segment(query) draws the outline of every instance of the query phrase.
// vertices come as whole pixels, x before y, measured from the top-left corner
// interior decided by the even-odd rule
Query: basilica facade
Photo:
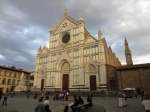
[[[48,90],[52,91],[59,90],[67,90],[74,91],[78,90],[87,91],[91,90],[94,91],[98,91],[104,89],[112,88],[116,88],[117,83],[117,79],[115,71],[116,67],[121,66],[121,64],[119,60],[113,52],[111,48],[112,47],[108,47],[105,39],[102,34],[102,33],[99,29],[98,33],[98,37],[93,37],[84,26],[84,22],[82,14],[79,15],[79,19],[77,20],[71,17],[65,12],[59,23],[51,28],[49,32],[50,34],[49,47],[38,48],[36,60],[36,64],[34,80],[34,86],[36,90]]]

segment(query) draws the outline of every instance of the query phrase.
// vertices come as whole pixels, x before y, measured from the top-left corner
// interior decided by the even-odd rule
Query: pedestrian
[[[127,98],[126,94],[124,92],[122,93],[123,97],[122,100],[123,106],[127,107],[125,106],[127,106],[126,102]]]
[[[37,93],[34,94],[34,99],[38,98],[37,97]]]
[[[3,103],[1,104],[7,106],[7,102],[8,94],[9,93],[4,94]]]
[[[144,91],[142,89],[141,96],[142,99],[141,99],[143,102],[144,95]]]
[[[124,97],[121,91],[118,92],[119,105],[120,106],[122,107],[123,105],[123,97]]]
[[[12,99],[14,96],[14,92],[12,90],[11,95]]]
[[[49,103],[50,105],[49,100],[49,96],[46,96],[45,99],[44,103],[45,105],[45,112],[51,112],[51,110],[49,108]]]
[[[65,95],[65,98],[68,102],[69,91],[67,91]]]
[[[39,102],[35,109],[35,112],[45,112],[45,106],[43,102],[43,99],[41,98],[40,97]]]
[[[2,90],[0,88],[0,102],[2,98]]]
[[[144,98],[142,102],[142,103],[145,109],[145,112],[150,112],[150,93],[146,93],[144,94]]]
[[[73,102],[68,105],[65,106],[64,111],[64,112],[68,112],[68,109],[71,108],[72,110],[72,112],[74,112],[74,107],[77,106],[78,106],[78,101],[76,95],[74,95],[73,98]]]
[[[77,99],[78,100],[78,104],[84,104],[84,101],[83,100],[79,95]]]
[[[88,105],[91,106],[93,105],[92,100],[92,94],[89,94],[87,97],[87,102],[91,103]]]

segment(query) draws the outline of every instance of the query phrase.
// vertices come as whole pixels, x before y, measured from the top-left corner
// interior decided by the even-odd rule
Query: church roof
[[[143,63],[145,64],[141,64],[131,65],[126,65],[117,67],[117,70],[126,69],[130,69],[143,68],[150,68],[150,63]]]

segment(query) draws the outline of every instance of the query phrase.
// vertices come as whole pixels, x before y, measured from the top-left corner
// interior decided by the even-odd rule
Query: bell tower
[[[129,48],[128,43],[125,37],[125,44],[124,42],[125,48],[125,53],[126,61],[127,65],[133,65],[132,56],[131,52]]]

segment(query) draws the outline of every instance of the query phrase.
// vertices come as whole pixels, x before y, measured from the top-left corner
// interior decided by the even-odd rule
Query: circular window
[[[70,39],[70,35],[69,34],[65,34],[62,38],[62,42],[64,43],[68,43]]]

